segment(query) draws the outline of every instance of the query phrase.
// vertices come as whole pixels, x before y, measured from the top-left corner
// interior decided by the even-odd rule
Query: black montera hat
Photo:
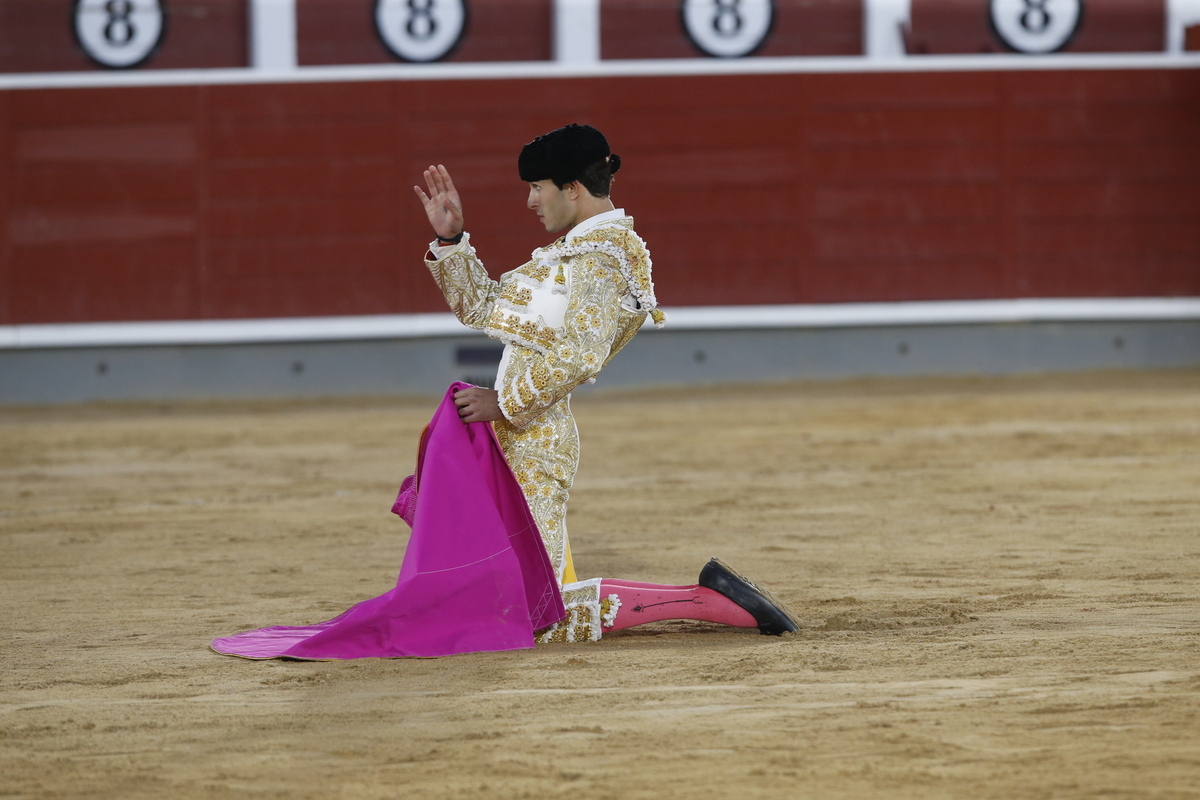
[[[523,181],[534,182],[541,180],[552,180],[559,186],[578,179],[588,166],[610,158],[610,173],[616,173],[620,165],[619,156],[612,155],[606,139],[600,131],[590,126],[573,123],[542,135],[525,145],[518,159],[518,170]]]

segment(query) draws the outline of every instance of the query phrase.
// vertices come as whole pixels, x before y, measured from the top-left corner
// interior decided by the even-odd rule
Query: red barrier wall
[[[468,226],[493,273],[513,267],[549,238],[523,205],[526,192],[515,173],[516,153],[531,136],[574,119],[601,126],[625,161],[613,198],[635,215],[654,256],[659,296],[664,305],[885,301],[1048,296],[1200,296],[1200,69],[960,73],[824,74],[350,83],[2,91],[0,99],[0,323],[394,313],[445,309],[419,259],[430,233],[411,188],[423,166],[438,159],[450,166],[464,195]]]
[[[1165,47],[1166,0],[1086,0],[1077,32],[1063,48],[1061,52],[1161,52]],[[955,54],[1010,51],[992,29],[988,3],[957,0],[911,0],[911,17],[905,39],[908,52],[919,54]]]
[[[443,60],[451,62],[546,61],[551,57],[551,12],[553,0],[470,0],[468,17],[461,43]],[[392,63],[398,60],[382,43],[375,27],[373,0],[297,0],[297,44],[299,65],[331,65],[369,63]]]
[[[770,34],[755,56],[858,55],[862,53],[863,10],[861,4],[839,0],[775,0],[773,25]],[[601,37],[602,57],[606,59],[691,58],[704,56],[689,40],[684,30],[679,0],[605,0],[601,4]]]
[[[166,31],[159,49],[142,66],[146,69],[244,67],[248,65],[247,0],[172,0],[168,5]],[[74,39],[71,0],[0,0],[0,73],[104,70],[89,59]]]

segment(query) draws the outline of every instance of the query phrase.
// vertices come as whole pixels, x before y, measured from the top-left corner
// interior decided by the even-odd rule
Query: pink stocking
[[[613,594],[619,598],[620,604],[611,627],[605,624],[603,631],[607,633],[654,621],[683,619],[705,621],[745,628],[758,627],[754,617],[747,611],[723,595],[707,588],[696,585],[688,586],[673,586],[605,579],[601,581],[600,595],[603,600]]]

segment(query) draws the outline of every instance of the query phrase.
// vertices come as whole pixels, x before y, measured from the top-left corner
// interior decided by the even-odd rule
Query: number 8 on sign
[[[1078,29],[1083,11],[1082,0],[990,0],[990,20],[997,35],[1005,45],[1017,52],[1035,54],[1055,52],[1065,46]]]
[[[165,29],[165,12],[160,0],[76,0],[73,12],[73,27],[76,39],[87,56],[100,65],[111,68],[128,68],[138,66],[154,54],[162,39]]]
[[[749,55],[761,46],[770,32],[773,19],[773,0],[683,0],[681,9],[684,28],[689,38],[696,47],[708,55],[719,57],[740,57]]]
[[[464,0],[377,0],[375,7],[375,22],[378,35],[388,49],[400,59],[415,62],[435,61],[448,55],[458,44],[464,32],[467,14]]]

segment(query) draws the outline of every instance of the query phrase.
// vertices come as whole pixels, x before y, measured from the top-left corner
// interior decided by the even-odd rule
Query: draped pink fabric
[[[212,640],[212,648],[220,653],[251,658],[342,659],[373,657],[434,657],[461,653],[532,648],[534,631],[559,621],[566,615],[555,576],[531,512],[489,423],[462,423],[453,402],[454,391],[467,385],[454,383],[439,406],[423,439],[415,483],[406,486],[393,511],[410,519],[413,528],[395,588],[374,599],[361,602],[334,619],[310,626],[273,626]]]

